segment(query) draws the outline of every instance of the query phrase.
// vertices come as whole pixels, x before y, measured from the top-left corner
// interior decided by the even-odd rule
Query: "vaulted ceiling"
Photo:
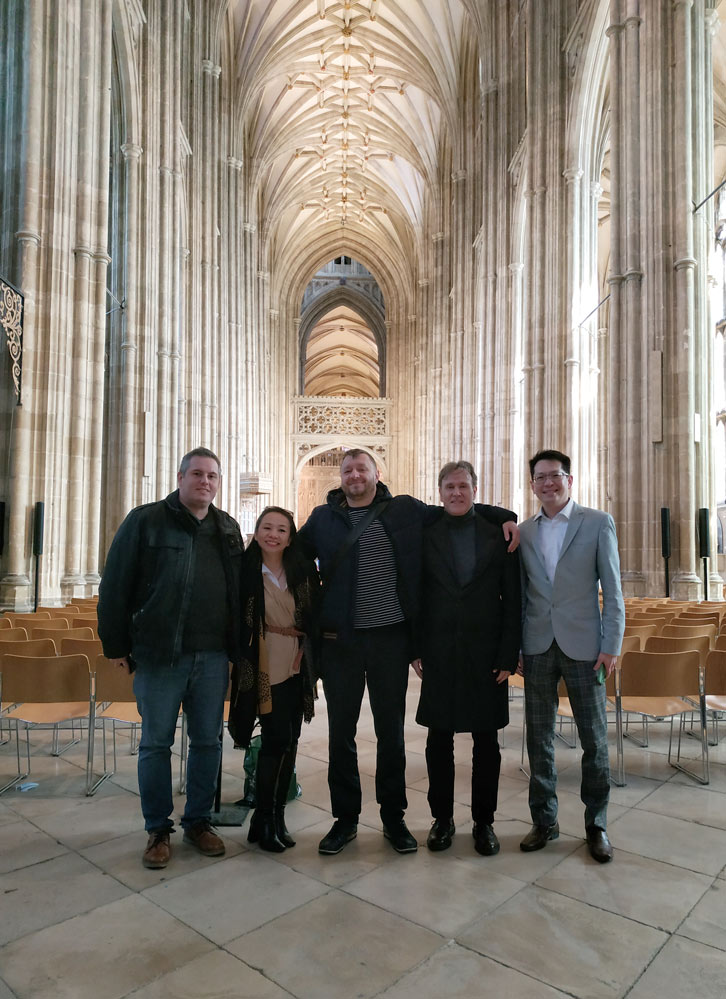
[[[409,254],[424,215],[427,191],[435,185],[441,152],[456,116],[462,40],[473,28],[459,0],[232,0],[230,10],[234,25],[238,120],[253,169],[252,186],[260,217],[272,242],[283,237],[287,244],[308,246],[313,242],[344,247],[350,234],[395,256]]]

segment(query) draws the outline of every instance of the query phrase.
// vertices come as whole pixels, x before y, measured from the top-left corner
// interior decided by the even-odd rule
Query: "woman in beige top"
[[[314,682],[309,644],[306,640],[320,583],[315,565],[303,557],[296,542],[296,530],[291,513],[279,507],[268,507],[259,516],[252,541],[245,553],[242,577],[243,636],[247,651],[246,659],[233,676],[232,708],[230,714],[230,730],[238,745],[249,745],[255,713],[260,719],[261,745],[257,763],[256,786],[257,806],[250,823],[248,840],[269,851],[280,852],[296,844],[285,827],[284,812],[287,794],[294,768],[297,745],[303,717],[309,722],[313,714]]]

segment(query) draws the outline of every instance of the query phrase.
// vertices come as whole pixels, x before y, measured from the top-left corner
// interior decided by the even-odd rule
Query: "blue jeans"
[[[187,717],[189,744],[186,805],[181,823],[184,828],[209,819],[215,794],[221,755],[221,739],[224,700],[229,680],[228,655],[225,651],[184,653],[173,666],[161,666],[152,662],[137,661],[134,677],[134,693],[143,722],[138,761],[138,781],[146,831],[173,830],[173,801],[172,794],[171,747],[174,742],[179,711],[182,704]]]

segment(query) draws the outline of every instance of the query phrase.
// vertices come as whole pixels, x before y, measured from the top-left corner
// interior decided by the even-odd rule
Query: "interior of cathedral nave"
[[[21,609],[32,604],[35,579],[33,523],[37,503],[44,503],[44,553],[39,558],[41,601],[55,604],[95,592],[110,539],[127,510],[173,490],[179,457],[194,445],[210,446],[222,459],[223,481],[218,500],[250,532],[260,508],[275,502],[303,517],[334,483],[343,449],[361,445],[375,455],[389,488],[436,502],[436,471],[450,458],[471,459],[480,477],[479,498],[532,514],[526,457],[545,446],[572,454],[576,500],[611,511],[617,524],[625,593],[632,596],[664,593],[660,511],[671,515],[670,595],[684,599],[722,595],[719,513],[726,500],[724,348],[726,265],[726,4],[694,0],[64,0],[0,4],[2,160],[0,247],[3,340],[0,372],[1,607]],[[702,562],[697,526],[699,508],[710,510],[709,560]]]

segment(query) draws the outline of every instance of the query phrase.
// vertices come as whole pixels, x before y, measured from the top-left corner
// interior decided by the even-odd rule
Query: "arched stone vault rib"
[[[369,298],[355,289],[346,285],[332,288],[314,299],[301,317],[299,336],[299,352],[300,362],[299,393],[304,394],[306,345],[311,332],[322,318],[338,305],[345,305],[355,312],[373,333],[378,349],[380,389],[380,395],[385,397],[386,385],[386,344],[384,320],[383,314]]]

